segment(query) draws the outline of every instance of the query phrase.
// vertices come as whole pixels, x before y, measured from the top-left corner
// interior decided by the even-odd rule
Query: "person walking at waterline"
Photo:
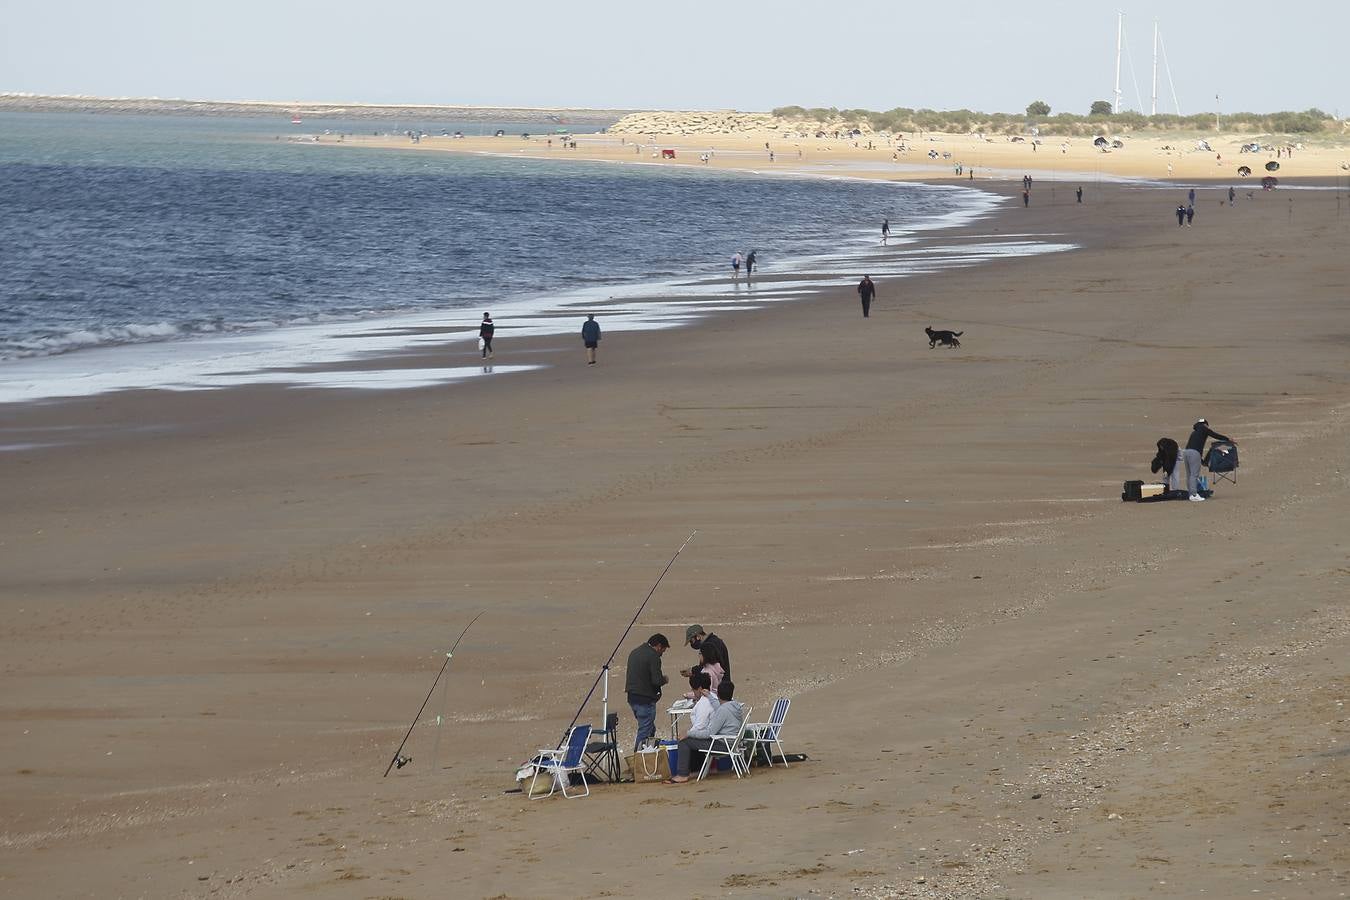
[[[480,328],[479,335],[482,358],[487,359],[493,357],[493,348],[492,343],[495,330],[495,326],[489,313],[485,313]]]
[[[869,275],[865,275],[858,285],[857,290],[861,301],[863,313],[863,317],[869,317],[871,304],[875,296],[875,286]]]
[[[732,257],[731,261],[733,272],[733,278],[738,280],[742,259],[742,255],[738,250]]]
[[[598,345],[601,337],[601,328],[593,314],[588,314],[587,319],[583,324],[581,330],[581,335],[586,350],[588,365],[595,365]]]
[[[881,242],[885,245],[887,244],[890,233],[890,228],[888,218],[884,218],[881,228],[881,232],[882,238]]]

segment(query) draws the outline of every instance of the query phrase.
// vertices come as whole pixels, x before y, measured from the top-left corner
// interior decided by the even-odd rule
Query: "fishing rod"
[[[410,757],[402,757],[402,752],[425,708],[446,670],[456,648],[467,632],[471,627],[487,610],[482,610],[468,623],[447,653],[441,668],[427,695],[417,713],[382,777],[386,777],[396,766],[400,769],[412,761]]]
[[[608,689],[607,677],[614,658],[622,647],[624,642],[667,573],[683,551],[698,532],[694,530],[672,557],[655,582],[617,643],[586,696],[570,724],[564,731],[558,745],[559,749],[579,719],[602,679],[606,679],[606,697]]]

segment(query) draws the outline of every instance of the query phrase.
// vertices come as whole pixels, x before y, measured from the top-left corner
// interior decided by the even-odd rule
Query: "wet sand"
[[[670,891],[683,896],[1059,897],[1336,896],[1350,891],[1345,703],[1350,693],[1347,522],[1350,389],[1345,300],[1350,203],[1332,191],[1258,192],[1231,209],[1205,188],[1194,228],[1175,227],[1171,192],[1095,184],[1079,206],[1065,190],[962,231],[1070,235],[1083,250],[885,282],[869,320],[849,289],[671,332],[613,336],[588,368],[578,339],[500,340],[495,363],[548,362],[543,372],[429,389],[375,393],[255,389],[167,395],[152,392],[0,410],[4,428],[76,432],[67,446],[0,455],[9,501],[0,512],[3,576],[0,893],[17,897],[561,897]],[[741,698],[762,718],[778,695],[794,698],[785,743],[809,761],[691,786],[601,786],[585,801],[503,794],[533,748],[553,744],[661,567],[693,528],[699,531],[617,657],[658,629],[676,640],[695,621],[727,639]],[[1242,446],[1239,479],[1206,503],[1120,504],[1120,481],[1145,477],[1158,436],[1180,439],[1201,414]],[[410,766],[379,778],[457,633],[483,608],[410,742]],[[924,325],[964,330],[960,350],[928,349]],[[633,735],[619,671],[611,689],[626,741]],[[693,656],[677,646],[665,658],[672,673]],[[466,364],[476,355],[459,341],[444,354]]]

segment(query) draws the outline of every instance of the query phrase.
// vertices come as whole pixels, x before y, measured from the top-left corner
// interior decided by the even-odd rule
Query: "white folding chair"
[[[526,794],[529,799],[551,796],[559,787],[564,797],[569,799],[589,796],[589,784],[584,775],[586,764],[583,756],[593,727],[588,724],[573,727],[564,746],[553,749],[541,749],[533,764],[535,770]],[[534,790],[535,784],[542,772],[553,781],[548,792],[536,795]],[[584,792],[569,794],[570,774],[581,773]]]
[[[744,740],[746,731],[743,723],[734,735],[717,735],[712,737],[710,746],[704,753],[704,760],[697,779],[702,781],[708,774],[713,757],[728,757],[738,778],[749,774],[749,768],[744,756]],[[743,721],[749,717],[752,708],[746,707]]]
[[[772,758],[773,748],[776,746],[780,755],[780,760],[785,767],[788,765],[781,740],[781,734],[791,703],[790,698],[780,698],[775,702],[769,722],[748,724],[745,729],[748,733],[747,742],[750,748],[750,757],[753,761],[755,756],[762,748],[769,766],[773,766]]]

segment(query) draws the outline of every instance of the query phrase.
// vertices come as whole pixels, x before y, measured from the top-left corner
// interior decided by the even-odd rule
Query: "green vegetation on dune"
[[[1094,101],[1089,115],[1060,112],[1050,116],[1050,107],[1041,100],[1029,105],[1026,113],[984,113],[966,109],[950,110],[916,109],[901,107],[882,112],[860,109],[781,107],[772,110],[772,115],[791,120],[841,123],[846,128],[866,126],[875,131],[896,132],[932,131],[953,133],[978,132],[997,134],[1025,134],[1029,125],[1048,135],[1090,135],[1104,132],[1117,133],[1146,131],[1163,132],[1189,131],[1214,133],[1216,121],[1215,113],[1199,113],[1192,115],[1161,114],[1150,116],[1131,111],[1111,114],[1109,101]],[[1312,108],[1301,112],[1287,111],[1268,113],[1237,112],[1218,116],[1218,132],[1233,133],[1314,135],[1324,133],[1343,133],[1343,124],[1322,110]]]

